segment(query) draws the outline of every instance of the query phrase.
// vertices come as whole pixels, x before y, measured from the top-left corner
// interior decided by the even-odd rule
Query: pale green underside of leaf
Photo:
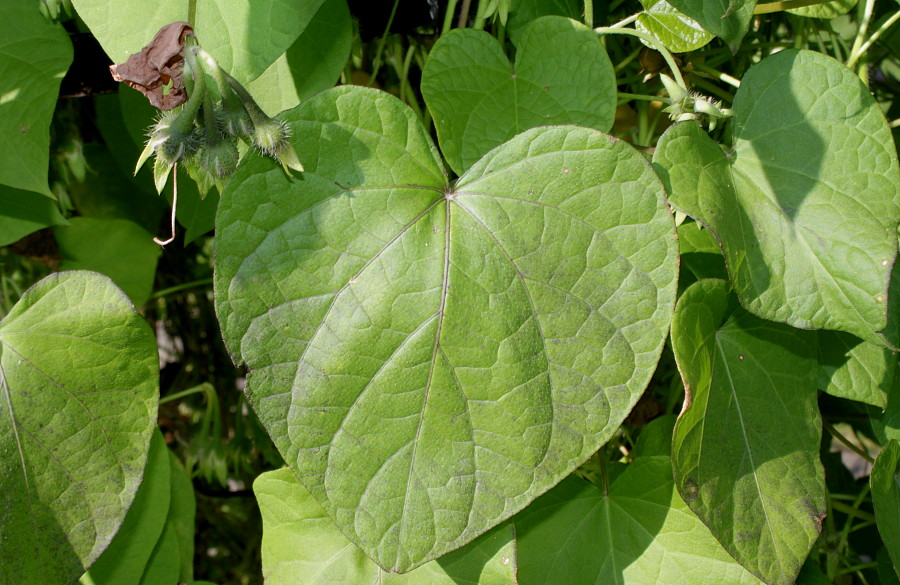
[[[706,30],[725,41],[734,53],[737,50],[749,27],[757,1],[753,0],[668,0],[676,9],[695,20]]]
[[[879,455],[873,467],[870,479],[873,503],[879,532],[895,568],[900,567],[900,443],[893,439],[885,447]]]
[[[292,180],[267,160],[254,156],[240,167],[224,195],[217,219],[216,295],[219,319],[231,354],[251,367],[247,394],[285,459],[350,539],[386,569],[406,571],[466,543],[515,513],[577,466],[609,438],[643,390],[655,366],[670,321],[676,276],[674,226],[662,200],[662,187],[638,152],[598,131],[575,127],[547,127],[526,132],[483,158],[450,191],[435,148],[412,112],[390,95],[357,87],[342,87],[324,92],[285,115],[306,173]]]
[[[268,115],[273,116],[284,110],[292,108],[316,93],[334,85],[348,60],[353,32],[349,10],[345,0],[324,0],[307,27],[290,48],[258,77],[248,84],[247,88],[258,104]]]
[[[292,585],[298,583],[313,585],[508,585],[515,583],[515,564],[516,552],[513,525],[509,523],[499,527],[463,548],[405,574],[387,573],[380,568],[342,534],[333,521],[288,468],[262,474],[254,481],[254,488],[263,521],[262,564],[266,585]]]
[[[816,402],[816,367],[814,341],[812,334],[761,320],[739,308],[729,317],[727,281],[703,280],[691,285],[680,297],[672,327],[672,342],[676,360],[689,394],[673,438],[673,455],[676,484],[681,495],[728,551],[750,571],[771,585],[792,584],[820,531],[825,511],[824,473],[818,455],[822,424]]]
[[[701,27],[696,21],[681,13],[665,0],[642,0],[641,4],[646,10],[639,15],[635,25],[636,29],[649,34],[657,39],[668,49],[673,52],[686,52],[696,50],[710,42],[715,37]],[[641,42],[648,46],[651,46],[642,39]]]
[[[0,509],[6,510],[0,529],[0,582],[51,585],[74,582],[110,543],[133,499],[141,479],[151,433],[155,427],[158,396],[158,370],[156,346],[152,332],[121,291],[106,278],[89,272],[62,272],[47,277],[26,292],[0,324]]]
[[[325,0],[306,0],[299,2],[287,0],[195,0],[195,15],[191,23],[202,46],[213,55],[221,66],[238,80],[245,83],[260,75],[291,46],[308,25]],[[149,43],[161,27],[176,21],[190,20],[189,6],[193,0],[122,0],[112,3],[107,0],[72,0],[73,5],[114,63],[122,63]]]
[[[896,227],[900,218],[900,171],[892,138],[879,107],[857,77],[838,62],[815,52],[784,50],[749,70],[735,99],[734,153],[727,156],[694,122],[675,125],[661,137],[654,162],[670,189],[672,205],[708,225],[722,245],[732,283],[745,308],[761,317],[799,327],[843,330],[875,343],[885,344],[880,331],[885,328],[890,274],[897,250]]]
[[[666,456],[644,456],[636,459],[610,484],[607,496],[598,487],[572,475],[515,518],[518,542],[518,575],[522,583],[558,583],[568,585],[761,585],[759,581],[731,558],[674,490],[670,457]]]
[[[6,25],[0,40],[0,154],[0,184],[37,193],[53,198],[48,186],[50,125],[61,81],[72,61],[73,51],[66,31],[60,26],[49,23],[40,13],[36,4],[28,0],[4,0],[0,5],[0,18]],[[0,215],[7,216],[6,207],[0,204]],[[6,228],[4,218],[0,216],[0,229]],[[4,233],[0,231],[0,241],[5,240]]]
[[[493,148],[529,128],[554,124],[575,124],[608,131],[614,121],[616,102],[615,75],[610,61],[596,33],[579,23],[563,17],[547,16],[533,21],[519,37],[515,67],[509,62],[499,42],[486,32],[473,29],[456,29],[441,37],[429,54],[421,85],[423,96],[435,122],[440,145],[449,165],[457,174],[461,174]]]

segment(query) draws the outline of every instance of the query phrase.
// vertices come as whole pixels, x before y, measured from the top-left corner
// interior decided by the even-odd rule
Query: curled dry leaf
[[[110,66],[111,74],[116,81],[123,82],[143,93],[153,105],[162,110],[170,110],[184,103],[187,97],[184,87],[183,72],[183,40],[185,35],[193,32],[191,25],[185,22],[174,22],[160,29],[151,42],[138,53],[131,56],[125,63]]]

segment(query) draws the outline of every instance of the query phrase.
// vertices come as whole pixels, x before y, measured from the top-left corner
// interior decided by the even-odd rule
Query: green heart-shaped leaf
[[[668,0],[676,9],[695,20],[706,30],[724,40],[734,53],[737,50],[750,25],[757,0]]]
[[[883,345],[884,341],[879,332],[887,326],[887,303],[891,269],[897,252],[897,226],[900,221],[900,171],[891,133],[876,102],[857,76],[835,60],[815,52],[787,50],[768,58],[746,73],[734,102],[734,152],[725,154],[695,123],[676,124],[661,137],[653,162],[670,188],[671,204],[709,226],[722,246],[732,283],[745,308],[761,317],[803,328],[837,329]]]
[[[280,0],[163,0],[148,2],[144,0],[120,0],[112,10],[107,0],[72,0],[72,4],[114,63],[122,63],[149,43],[160,28],[175,21],[190,21],[202,46],[215,57],[220,66],[241,82],[248,82],[261,74],[281,55],[289,48],[307,27],[325,0],[306,0],[299,2]]]
[[[694,20],[679,12],[666,0],[640,0],[645,10],[639,15],[635,25],[636,29],[650,34],[661,42],[672,52],[686,52],[696,50],[710,42],[715,37],[705,30]]]
[[[262,561],[264,575],[267,585],[292,585],[299,582],[309,585],[455,585],[461,583],[476,585],[510,585],[515,582],[516,566],[516,550],[515,531],[511,523],[500,526],[463,548],[402,575],[384,572],[341,533],[327,514],[288,468],[262,474],[255,480],[253,488],[259,503],[263,524]]]
[[[41,14],[36,3],[26,0],[4,0],[0,6],[0,19],[6,23],[0,42],[0,153],[0,184],[41,194],[53,198],[48,185],[50,125],[58,97],[61,80],[72,62],[73,50],[66,31],[59,25],[49,23]],[[5,205],[0,205],[0,222],[8,215]],[[35,213],[40,205],[35,204]]]
[[[216,301],[224,338],[234,357],[251,367],[246,390],[258,414],[290,466],[346,534],[385,570],[406,571],[464,544],[515,513],[574,469],[610,437],[642,392],[658,359],[672,313],[677,272],[673,221],[664,204],[662,186],[637,150],[598,131],[579,127],[549,127],[527,131],[484,157],[451,188],[431,140],[409,108],[383,92],[347,86],[326,91],[285,114],[306,173],[294,180],[265,158],[251,157],[238,170],[222,198],[217,218]]]
[[[461,174],[490,150],[523,131],[534,127],[555,124],[576,124],[606,131],[613,126],[616,104],[616,91],[614,71],[598,35],[580,23],[559,16],[546,16],[533,21],[519,38],[515,67],[509,62],[499,42],[486,32],[473,29],[456,29],[441,37],[430,53],[423,74],[421,90],[435,123],[440,145],[449,165],[457,174]]]
[[[568,585],[721,585],[761,585],[759,581],[734,561],[681,499],[673,485],[671,462],[669,456],[644,456],[636,459],[604,489],[571,475],[515,518],[518,540],[518,575],[522,583],[556,583]]]
[[[127,297],[106,278],[90,272],[62,272],[47,277],[26,292],[0,324],[0,470],[0,510],[4,510],[0,530],[0,583],[70,583],[76,581],[112,540],[134,498],[144,470],[151,433],[155,427],[158,396],[158,361],[154,336],[142,317],[135,313]]]
[[[701,280],[690,286],[679,299],[672,327],[672,348],[688,394],[673,437],[673,464],[678,491],[730,554],[767,584],[792,585],[820,531],[825,512],[824,472],[819,459],[821,421],[817,405],[814,335],[762,320],[737,307],[732,313],[727,280]]]

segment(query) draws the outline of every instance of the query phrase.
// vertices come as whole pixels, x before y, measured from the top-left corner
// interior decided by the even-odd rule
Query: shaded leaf
[[[879,333],[887,324],[887,303],[891,268],[897,252],[896,227],[900,218],[900,171],[892,138],[879,107],[856,75],[829,57],[808,51],[785,50],[764,60],[745,75],[734,102],[734,153],[726,154],[694,122],[673,125],[661,138],[653,161],[670,189],[672,205],[708,226],[722,245],[732,284],[745,307],[761,317],[799,327],[842,330],[877,343],[886,343]]]
[[[29,234],[49,226],[62,225],[67,223],[59,211],[58,203],[54,200],[34,192],[10,188],[4,185],[0,185],[0,246],[5,246],[14,242]]]
[[[831,395],[858,401],[884,408],[887,404],[888,394],[894,382],[897,357],[892,351],[879,345],[863,341],[857,337],[847,333],[832,331],[817,331],[819,354],[819,388]]]
[[[108,547],[88,571],[89,580],[96,585],[138,585],[164,529],[170,504],[171,490],[169,452],[161,433],[157,430],[152,436],[148,458],[141,485],[119,531]]]
[[[895,440],[891,440],[880,453],[872,469],[870,480],[873,503],[878,529],[896,571],[900,565],[900,444]]]
[[[518,43],[519,38],[531,22],[543,16],[560,16],[578,20],[582,19],[584,8],[584,0],[512,0],[507,26],[507,31],[513,43]]]
[[[563,583],[567,585],[716,585],[759,584],[758,580],[734,561],[681,499],[673,486],[670,457],[664,456],[638,457],[610,484],[606,493],[599,487],[571,475],[515,518],[518,541],[518,575],[523,583]]]
[[[487,155],[450,189],[434,146],[413,113],[397,99],[376,90],[347,86],[326,91],[285,114],[299,157],[311,163],[301,178],[291,178],[268,160],[253,155],[240,167],[223,195],[217,218],[216,293],[218,314],[230,353],[250,367],[247,395],[285,459],[349,538],[386,569],[406,571],[464,544],[512,515],[579,465],[611,436],[646,386],[660,354],[672,310],[676,272],[674,224],[663,202],[663,190],[640,153],[598,131],[576,127],[552,127],[529,130]]]
[[[799,8],[790,9],[786,12],[800,16],[828,19],[834,18],[846,14],[856,6],[859,0],[831,0],[833,1]]]
[[[888,402],[883,412],[881,408],[869,408],[870,421],[875,435],[884,446],[891,440],[895,440],[900,442],[900,378],[895,371],[891,390],[888,395]]]
[[[706,30],[725,41],[735,54],[749,27],[757,1],[753,0],[668,0],[676,9],[695,20]]]
[[[177,578],[178,582],[189,583],[193,581],[194,547],[194,542],[196,507],[196,500],[193,485],[190,477],[174,453],[169,452],[171,483],[171,496],[166,530],[171,529],[174,539],[177,544],[177,557],[180,561],[179,573]]]
[[[672,328],[672,346],[688,395],[673,438],[673,463],[678,491],[730,554],[749,570],[769,584],[792,585],[820,531],[825,512],[825,477],[818,457],[821,429],[816,393],[816,369],[814,339],[809,333],[759,319],[739,308],[730,311],[727,281],[705,280],[693,284],[679,299]]]
[[[292,2],[285,0],[254,0],[250,2],[239,0],[162,0],[151,2],[143,0],[122,0],[116,4],[116,10],[110,10],[108,0],[72,0],[74,7],[114,63],[122,63],[132,54],[138,53],[163,26],[178,21],[189,21],[193,27],[200,43],[218,61],[219,65],[239,81],[245,83],[259,76],[282,54],[287,50],[307,27],[324,0],[309,0],[302,2]],[[190,4],[194,4],[195,18],[190,17]]]
[[[298,583],[309,585],[421,585],[456,585],[464,583],[476,585],[512,585],[516,582],[515,571],[516,548],[512,523],[502,525],[463,548],[402,575],[384,572],[341,533],[332,520],[288,468],[261,474],[253,483],[263,520],[263,571],[267,585],[292,585]]]
[[[659,40],[670,51],[678,53],[692,51],[704,46],[712,40],[714,36],[702,28],[697,22],[678,11],[666,0],[640,0],[645,10],[639,15],[635,25],[636,29],[647,33]]]
[[[421,90],[435,123],[440,145],[449,165],[457,174],[461,174],[490,150],[523,131],[534,127],[555,124],[577,124],[606,131],[613,126],[616,104],[615,77],[611,63],[597,34],[580,23],[562,17],[546,16],[532,22],[518,40],[515,66],[509,62],[499,42],[486,32],[473,29],[456,29],[441,37],[429,54],[423,74]]]
[[[324,0],[307,27],[285,54],[281,56],[247,87],[261,108],[271,116],[293,107],[317,93],[334,85],[348,60],[353,32],[349,10],[345,0]]]
[[[60,268],[64,270],[89,270],[101,273],[111,278],[131,299],[136,306],[141,306],[148,299],[153,287],[160,247],[153,242],[153,235],[135,223],[122,219],[98,219],[86,217],[75,217],[70,220],[68,225],[54,229],[62,260]]]
[[[0,183],[13,188],[36,192],[48,197],[53,198],[48,185],[50,126],[58,95],[61,80],[72,62],[73,54],[71,43],[65,30],[59,25],[49,23],[40,13],[36,2],[29,0],[4,0],[0,6],[0,18],[5,23],[3,35],[0,39],[0,154]],[[5,217],[6,206],[0,206]]]
[[[73,583],[110,543],[131,504],[143,474],[151,432],[155,428],[158,393],[158,363],[154,335],[123,294],[106,277],[86,272],[67,272],[50,275],[28,290],[0,324],[0,509],[4,510],[0,530],[0,583]]]

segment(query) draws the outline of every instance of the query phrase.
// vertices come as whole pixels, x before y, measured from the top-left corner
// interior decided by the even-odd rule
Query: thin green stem
[[[882,35],[894,24],[900,19],[900,10],[896,10],[882,25],[859,47],[859,49],[852,53],[847,62],[847,67],[852,69],[855,64]]]
[[[614,71],[617,73],[629,64],[640,55],[641,48],[639,47],[633,51],[628,55],[619,63],[614,67]]]
[[[452,27],[452,22],[455,12],[458,0],[449,0],[444,20],[441,34],[443,35],[449,32]]]
[[[662,101],[662,97],[654,95],[639,94],[635,94],[623,92],[618,92],[618,101],[619,105],[635,100],[648,101]]]
[[[767,3],[757,4],[753,12],[754,15],[766,14],[821,4],[826,4],[832,0],[785,0]]]
[[[740,88],[741,82],[729,74],[722,72],[700,63],[692,63],[695,70],[710,76],[735,88]]]
[[[606,28],[612,29],[617,28],[622,28],[634,21],[638,18],[641,13],[636,13],[618,22],[613,24]],[[599,30],[600,29],[594,29]]]
[[[874,459],[867,453],[854,444],[842,434],[830,423],[826,421],[823,421],[824,428],[835,438],[846,446],[852,451],[870,463],[874,463]]]
[[[459,16],[457,23],[457,28],[465,28],[468,21],[468,16],[470,9],[471,4],[471,0],[463,0]]]
[[[663,56],[670,68],[676,83],[686,91],[689,91],[679,68],[672,55],[656,38],[648,34],[632,29],[618,28],[624,20],[611,27],[598,27],[593,30],[600,34],[623,34],[636,37],[644,40],[653,46]]]
[[[485,25],[486,19],[485,14],[487,10],[486,8],[487,4],[491,0],[479,0],[475,18],[473,22],[473,28],[479,30],[483,30]]]
[[[855,56],[854,62],[859,59],[859,52],[860,48],[863,44],[866,37],[874,9],[875,0],[867,0],[860,7],[860,21],[856,36],[850,52],[852,58]]]
[[[379,41],[376,49],[376,53],[373,59],[373,71],[370,80],[369,85],[375,82],[378,73],[382,65],[383,59],[383,54],[387,38],[389,34],[399,4],[399,0],[395,0],[383,34]]]
[[[833,509],[853,517],[866,521],[875,521],[875,517],[874,515],[838,501],[832,499],[831,505]]]
[[[191,395],[200,393],[207,394],[212,387],[208,382],[207,382],[183,391],[163,397],[159,400],[159,404],[164,404],[170,402],[172,402]]]
[[[869,562],[867,563],[862,563],[845,568],[840,570],[836,572],[836,576],[852,573],[866,569],[873,568],[877,567],[877,562]]]
[[[164,289],[155,292],[148,298],[151,300],[164,297],[174,293],[189,289],[207,285],[213,283],[213,278],[207,278],[199,280],[185,283]]]
[[[587,27],[593,28],[593,0],[584,0],[584,22]]]

